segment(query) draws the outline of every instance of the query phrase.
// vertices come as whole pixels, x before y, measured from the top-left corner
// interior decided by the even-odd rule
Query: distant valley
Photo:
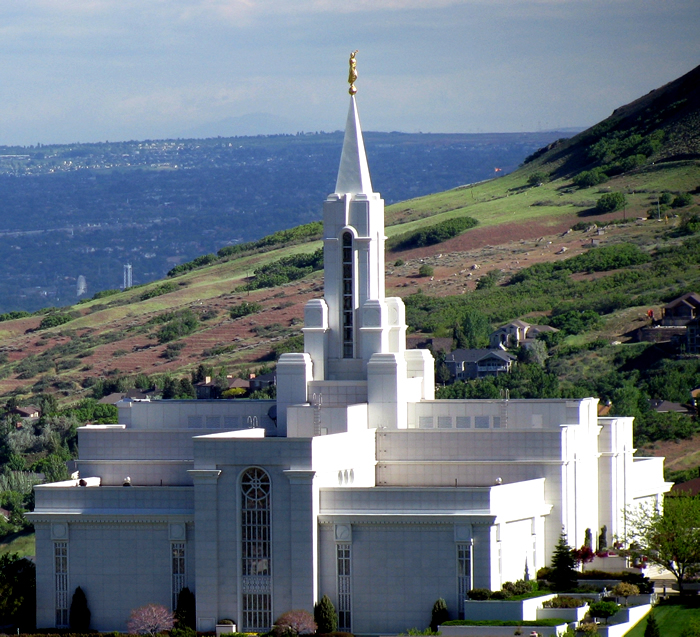
[[[320,218],[320,202],[333,189],[342,141],[342,132],[181,140],[159,140],[0,148],[0,312],[68,305],[106,289],[117,289],[123,285],[123,265],[131,263],[135,286],[161,278],[174,266],[200,255]],[[510,173],[533,151],[571,133],[551,131],[540,133],[498,134],[435,134],[365,133],[365,139],[375,187],[389,204]],[[86,278],[87,289],[78,297],[78,276]]]

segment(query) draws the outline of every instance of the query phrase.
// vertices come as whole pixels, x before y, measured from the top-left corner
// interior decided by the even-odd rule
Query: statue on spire
[[[348,82],[350,85],[349,91],[348,91],[351,96],[357,94],[357,89],[354,84],[358,77],[358,74],[356,68],[356,55],[358,52],[358,50],[354,50],[350,55],[349,63],[350,67],[349,72]]]

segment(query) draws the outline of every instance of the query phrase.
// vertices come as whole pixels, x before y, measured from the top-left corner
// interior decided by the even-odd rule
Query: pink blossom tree
[[[173,628],[174,622],[173,614],[166,607],[156,604],[149,604],[133,610],[130,615],[128,623],[128,629],[130,634],[147,634],[153,636]]]
[[[313,615],[305,610],[292,610],[283,614],[276,620],[274,628],[275,633],[279,635],[289,635],[293,637],[299,635],[314,634],[317,628]]]

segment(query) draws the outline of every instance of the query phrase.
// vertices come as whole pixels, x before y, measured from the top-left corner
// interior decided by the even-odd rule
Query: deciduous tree
[[[289,611],[280,616],[276,621],[274,628],[276,633],[292,637],[299,635],[310,634],[316,632],[317,626],[313,616],[307,611],[298,609]]]
[[[130,634],[146,634],[154,636],[164,631],[172,629],[174,624],[173,613],[163,606],[155,604],[149,604],[132,610],[127,626]]]
[[[670,571],[677,580],[681,594],[685,593],[684,584],[689,577],[700,572],[700,501],[692,497],[682,496],[666,497],[664,503],[663,512],[650,505],[642,505],[626,511],[628,532],[625,541],[629,548],[625,551],[628,555],[639,558],[645,557],[650,561]]]

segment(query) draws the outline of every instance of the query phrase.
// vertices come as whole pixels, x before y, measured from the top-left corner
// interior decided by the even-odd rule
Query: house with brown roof
[[[668,327],[675,326],[685,326],[694,319],[700,317],[700,296],[694,292],[690,292],[672,301],[662,308],[662,313],[661,324]]]

